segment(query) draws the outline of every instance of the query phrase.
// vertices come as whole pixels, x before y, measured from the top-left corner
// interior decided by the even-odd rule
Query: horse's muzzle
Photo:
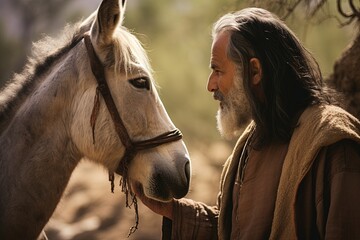
[[[178,199],[184,197],[188,193],[190,184],[191,173],[191,169],[190,160],[186,157],[177,157],[176,162],[175,169],[169,169],[161,166],[157,166],[153,169],[153,173],[151,179],[149,189],[145,190],[149,198],[150,197],[162,201],[168,201],[174,198]]]

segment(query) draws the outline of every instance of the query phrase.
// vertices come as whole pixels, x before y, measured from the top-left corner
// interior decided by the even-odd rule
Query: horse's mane
[[[76,45],[81,39],[84,29],[80,28],[80,23],[66,26],[60,36],[62,37],[52,38],[47,36],[33,44],[32,52],[32,56],[28,58],[27,62],[22,72],[14,74],[13,78],[9,81],[7,83],[0,93],[0,131],[2,126],[6,120],[12,118],[14,108],[23,101],[26,96],[34,89],[37,84],[36,78],[38,79],[60,58]]]
[[[14,116],[15,107],[23,102],[28,94],[33,91],[37,84],[39,78],[49,70],[54,63],[72,49],[82,38],[84,33],[89,31],[94,15],[85,21],[87,21],[86,25],[81,21],[73,25],[67,25],[58,37],[54,38],[47,36],[41,40],[33,44],[32,52],[32,56],[28,58],[27,62],[23,70],[20,74],[14,74],[13,78],[10,80],[0,92],[0,133],[6,121]],[[139,40],[124,27],[119,27],[116,31],[112,47],[115,54],[108,54],[108,58],[104,64],[115,66],[115,71],[118,72],[131,70],[131,65],[141,65],[151,77],[152,70],[146,53]]]

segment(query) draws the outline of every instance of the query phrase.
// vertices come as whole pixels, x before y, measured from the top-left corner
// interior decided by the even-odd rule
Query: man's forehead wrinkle
[[[218,55],[220,54],[215,51],[212,51],[210,61],[210,66],[212,69],[217,68],[219,68],[221,65],[221,57]]]

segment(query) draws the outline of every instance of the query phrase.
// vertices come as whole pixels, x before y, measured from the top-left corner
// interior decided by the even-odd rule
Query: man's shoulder
[[[327,123],[328,121],[332,122],[333,120],[337,120],[339,119],[344,120],[349,119],[352,121],[359,122],[359,120],[341,107],[333,105],[321,104],[317,104],[319,105],[314,105],[307,108],[302,114],[299,120],[300,121],[307,121],[311,119],[317,121],[315,120],[319,120],[319,123]]]
[[[305,140],[309,138],[312,142],[321,140],[322,144],[328,145],[336,142],[342,139],[352,139],[360,143],[360,121],[355,117],[343,109],[337,106],[331,105],[315,105],[317,106],[312,106],[306,109],[300,117],[297,126],[294,131],[293,138]]]

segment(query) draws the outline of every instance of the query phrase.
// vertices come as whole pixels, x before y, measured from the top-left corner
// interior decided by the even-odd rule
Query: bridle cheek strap
[[[127,177],[127,168],[132,159],[134,158],[138,151],[153,148],[168,143],[180,140],[182,136],[181,132],[177,129],[161,134],[153,138],[146,140],[133,142],[130,137],[120,116],[117,108],[111,95],[105,76],[104,68],[101,62],[97,56],[91,42],[90,36],[87,32],[84,36],[84,41],[90,61],[91,69],[96,79],[98,84],[94,101],[94,105],[91,116],[90,122],[92,129],[93,137],[93,141],[95,141],[95,136],[94,134],[96,121],[100,106],[99,93],[101,94],[103,98],[114,124],[115,130],[125,148],[125,152],[115,172],[121,175],[126,181]]]

